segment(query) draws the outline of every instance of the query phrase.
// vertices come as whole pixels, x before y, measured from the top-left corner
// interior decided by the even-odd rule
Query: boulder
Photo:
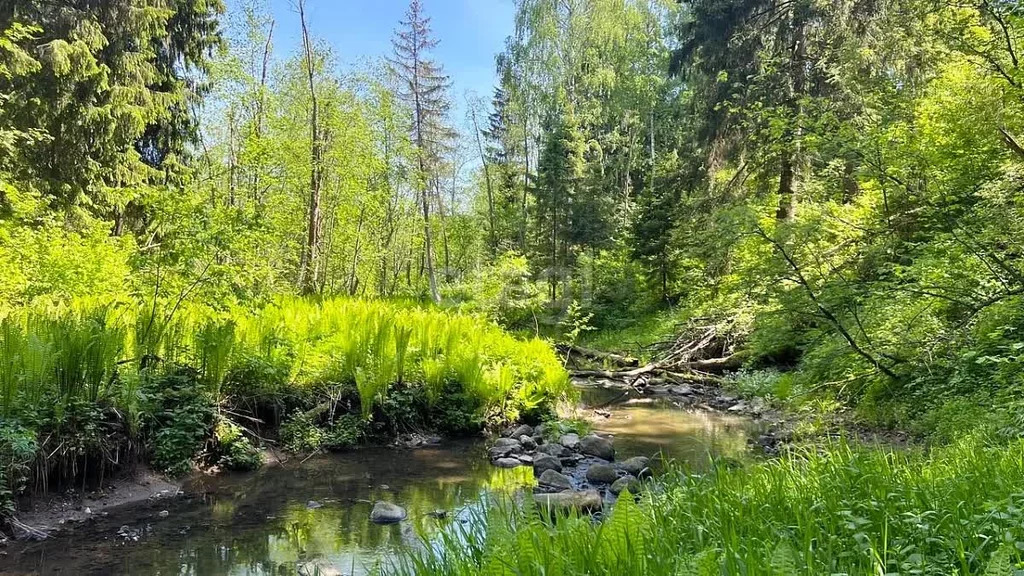
[[[586,476],[587,481],[593,484],[609,484],[614,482],[618,479],[618,475],[614,467],[608,464],[597,463],[592,465],[587,469]]]
[[[576,511],[587,513],[597,512],[602,509],[603,501],[599,493],[595,489],[582,492],[574,491],[565,491],[557,493],[535,495],[534,500],[540,508],[550,513]]]
[[[544,444],[537,448],[538,452],[558,458],[568,457],[571,453],[570,451],[560,444],[552,443]]]
[[[492,446],[496,448],[501,447],[507,447],[515,449],[521,449],[521,444],[519,440],[514,438],[499,438]]]
[[[556,489],[560,491],[571,490],[573,487],[572,482],[569,477],[552,469],[548,469],[543,472],[538,479],[538,482],[541,487],[552,489]]]
[[[578,450],[580,446],[580,438],[577,434],[573,433],[563,434],[559,439],[559,443],[566,448],[570,450]]]
[[[642,470],[648,467],[650,460],[649,458],[641,456],[637,456],[627,459],[619,464],[619,468],[624,471],[633,476],[638,476]]]
[[[537,449],[537,444],[532,437],[525,435],[519,437],[519,441],[522,447],[527,451],[531,451]]]
[[[584,437],[580,441],[580,450],[585,454],[597,457],[609,461],[614,460],[615,451],[612,443],[610,440],[592,434]]]
[[[407,517],[407,511],[403,508],[394,504],[382,501],[376,501],[372,510],[370,518],[372,522],[379,524],[391,524],[400,522]]]
[[[613,494],[618,495],[623,491],[628,489],[631,494],[638,494],[642,488],[640,481],[632,475],[628,475],[618,479],[609,487],[609,491]]]
[[[502,457],[494,460],[493,465],[498,467],[505,468],[513,468],[525,464],[517,458]]]
[[[517,455],[516,458],[521,462],[525,464],[531,464],[532,466],[533,461],[533,457],[530,455],[524,454],[520,454],[522,455]]]
[[[548,430],[549,425],[545,423],[541,423],[534,427],[532,436],[536,438],[545,436]]]
[[[511,447],[506,446],[504,447],[493,447],[489,449],[488,453],[491,460],[495,460],[501,458],[509,457],[513,457],[517,455]]]
[[[545,470],[553,470],[557,472],[561,472],[562,466],[558,458],[546,454],[542,454],[534,457],[533,467],[535,476],[539,477]]]
[[[532,436],[534,433],[533,427],[524,424],[514,429],[507,435],[511,438],[519,438],[522,436]]]

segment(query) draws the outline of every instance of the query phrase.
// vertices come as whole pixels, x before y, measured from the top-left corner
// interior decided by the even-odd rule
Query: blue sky
[[[512,32],[515,9],[513,0],[422,0],[425,11],[430,16],[434,35],[441,43],[435,50],[434,58],[441,62],[453,83],[452,94],[458,115],[464,108],[464,94],[469,89],[489,102],[494,82],[494,56],[504,48],[505,38]],[[307,19],[313,35],[329,43],[343,64],[349,65],[391,54],[391,38],[408,8],[408,0],[306,0]],[[300,30],[298,16],[292,0],[268,0],[276,21],[275,48],[279,56],[295,51],[299,48]],[[462,117],[455,117],[455,122],[462,122]]]

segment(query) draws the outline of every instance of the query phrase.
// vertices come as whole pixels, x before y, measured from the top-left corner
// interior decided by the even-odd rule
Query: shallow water
[[[185,487],[188,498],[123,506],[92,522],[71,528],[44,542],[12,544],[0,560],[1,574],[84,574],[179,575],[365,574],[404,548],[415,547],[448,522],[467,522],[488,492],[511,492],[533,484],[531,468],[501,469],[489,465],[482,442],[472,441],[415,450],[371,448],[268,467],[256,473],[200,477]],[[746,449],[746,440],[755,428],[749,421],[719,414],[680,410],[667,401],[650,402],[635,398],[618,398],[616,392],[585,389],[584,403],[600,407],[613,400],[619,402],[603,408],[610,416],[596,415],[590,407],[579,412],[592,418],[596,430],[614,435],[619,457],[662,454],[667,458],[702,466],[712,454],[741,455]],[[408,509],[409,520],[392,526],[377,526],[368,520],[374,500],[388,500]],[[430,513],[441,509],[449,516],[440,520]]]

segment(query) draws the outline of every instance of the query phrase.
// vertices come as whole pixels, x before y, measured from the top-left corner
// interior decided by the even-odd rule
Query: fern
[[[1012,549],[1009,544],[1004,544],[992,555],[985,569],[984,576],[1010,576],[1013,572],[1013,567],[1011,559]]]

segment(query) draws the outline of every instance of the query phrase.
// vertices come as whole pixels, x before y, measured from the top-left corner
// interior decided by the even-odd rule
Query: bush
[[[3,422],[0,426],[0,517],[13,512],[13,498],[25,488],[30,472],[30,463],[35,459],[38,446],[35,434],[26,428],[15,423]]]
[[[262,466],[262,457],[259,451],[243,433],[242,429],[236,424],[221,416],[217,419],[217,424],[214,430],[214,437],[216,448],[217,464],[229,470],[242,471],[254,470]]]
[[[177,367],[160,376],[150,378],[143,388],[143,393],[148,399],[147,420],[146,424],[153,464],[159,469],[173,476],[186,473],[203,447],[212,430],[215,412],[211,401],[200,385],[198,371],[188,367]]]

